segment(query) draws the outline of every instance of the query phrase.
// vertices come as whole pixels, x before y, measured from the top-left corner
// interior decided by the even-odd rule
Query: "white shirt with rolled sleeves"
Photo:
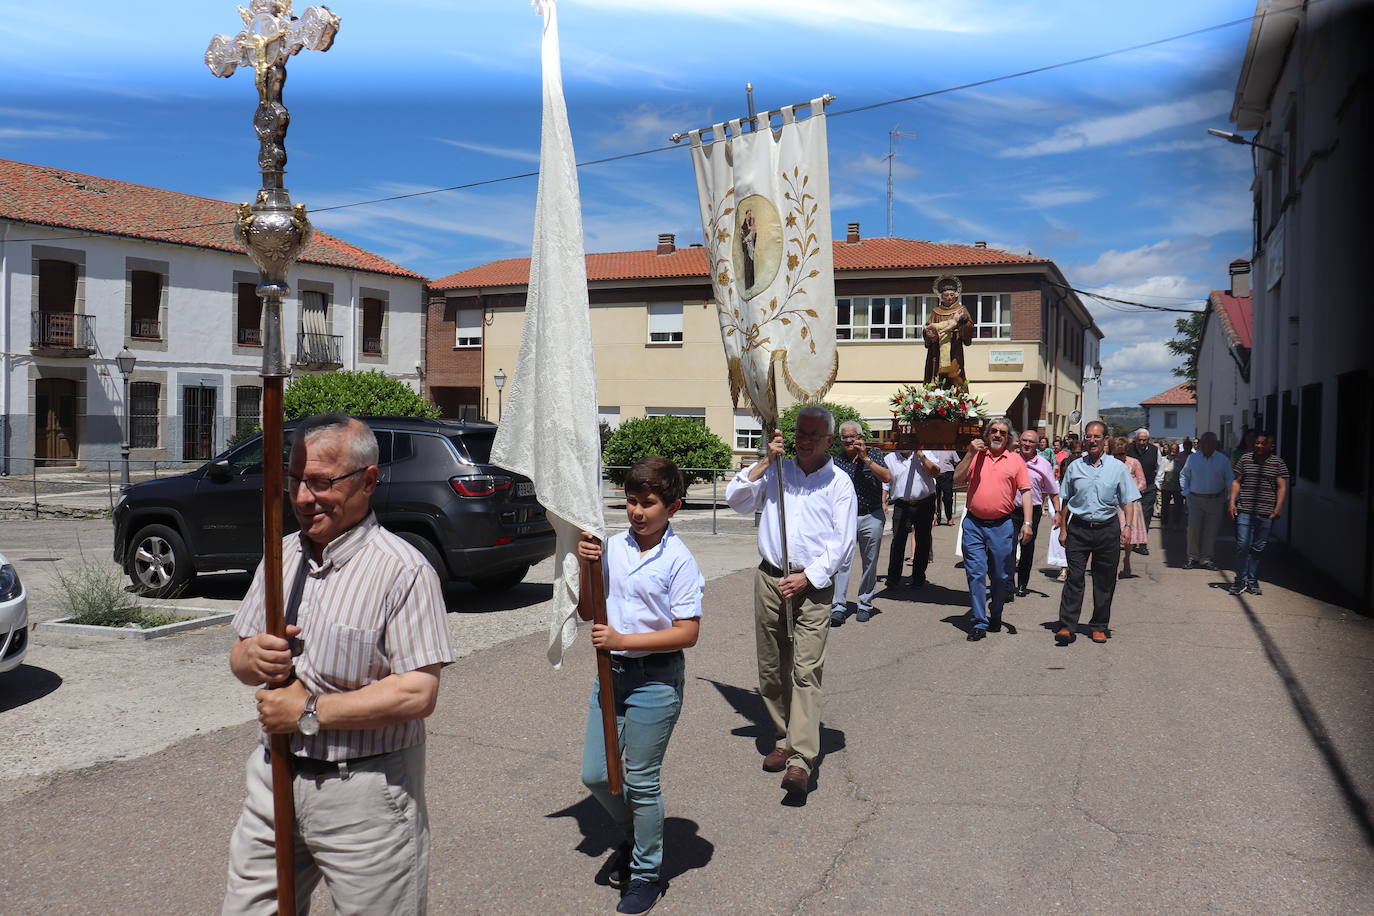
[[[915,451],[905,454],[892,452],[884,457],[884,464],[892,474],[892,480],[889,485],[889,499],[896,500],[919,501],[935,493],[935,479],[927,470]],[[927,452],[926,457],[931,458]]]
[[[834,577],[851,557],[856,545],[856,498],[851,480],[828,459],[815,473],[805,474],[791,458],[782,461],[789,560],[793,571],[804,571],[813,588],[821,589],[830,586]],[[776,568],[783,568],[777,502],[777,465],[772,465],[756,482],[748,479],[750,468],[741,469],[728,485],[726,492],[727,503],[742,515],[762,510],[757,539],[760,556]]]
[[[675,621],[701,617],[704,578],[691,552],[668,526],[659,545],[643,555],[631,531],[621,532],[607,539],[602,567],[606,581],[607,623],[621,634],[650,633],[670,628]],[[612,650],[612,654],[637,657],[655,654],[647,651]]]

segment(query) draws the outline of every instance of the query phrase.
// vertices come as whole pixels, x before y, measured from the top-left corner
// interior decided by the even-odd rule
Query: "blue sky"
[[[566,94],[578,157],[587,160],[667,145],[667,135],[745,114],[744,83],[752,82],[760,111],[830,93],[832,214],[837,237],[856,220],[867,237],[886,234],[886,157],[891,129],[902,130],[895,168],[894,235],[938,241],[972,242],[1053,257],[1073,285],[1156,304],[1199,308],[1209,289],[1227,286],[1227,263],[1249,254],[1248,150],[1205,136],[1206,126],[1225,127],[1248,33],[1245,23],[1107,59],[853,114],[844,110],[1096,54],[1251,16],[1255,5],[1247,0],[1162,1],[1148,6],[1065,0],[1047,4],[1007,0],[562,0],[560,20]],[[343,26],[329,53],[302,52],[290,64],[285,98],[292,114],[287,182],[295,200],[316,208],[515,175],[538,167],[540,21],[526,0],[336,0]],[[0,46],[6,47],[6,91],[0,99],[0,156],[235,201],[250,198],[258,183],[250,119],[256,98],[249,73],[216,80],[201,63],[209,37],[241,28],[233,2],[78,2],[59,6],[0,1]],[[432,278],[496,258],[528,254],[536,182],[527,177],[473,189],[317,214],[316,224]],[[588,251],[652,248],[659,232],[675,232],[683,245],[701,234],[690,162],[683,147],[580,171]],[[1133,404],[1176,383],[1163,342],[1174,334],[1172,314],[1117,312],[1089,302],[1105,334],[1103,405]]]

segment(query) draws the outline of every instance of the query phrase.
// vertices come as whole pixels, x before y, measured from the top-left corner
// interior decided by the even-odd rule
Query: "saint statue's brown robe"
[[[929,320],[923,328],[923,336],[927,350],[923,382],[927,384],[937,384],[943,387],[967,389],[967,381],[964,369],[964,346],[971,342],[975,327],[969,312],[960,303],[951,307],[939,306],[933,309]]]

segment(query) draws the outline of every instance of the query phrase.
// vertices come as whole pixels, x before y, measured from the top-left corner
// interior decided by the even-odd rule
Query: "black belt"
[[[914,506],[934,500],[937,494],[932,493],[929,496],[918,499],[899,498],[891,499],[890,502],[896,505],[907,505]]]
[[[347,770],[363,763],[387,756],[393,751],[338,761],[334,761],[302,756],[291,756],[292,769],[296,774],[318,779],[347,773]]]
[[[684,653],[681,649],[668,652],[654,652],[644,656],[611,655],[613,663],[626,667],[638,667],[642,669],[646,669],[666,666],[684,660]]]
[[[1094,529],[1100,529],[1118,523],[1118,519],[1114,516],[1108,519],[1099,521],[1094,521],[1074,516],[1070,516],[1070,524],[1082,526]]]
[[[766,560],[761,560],[758,566],[758,569],[776,578],[782,578],[785,574],[781,568],[775,566]]]

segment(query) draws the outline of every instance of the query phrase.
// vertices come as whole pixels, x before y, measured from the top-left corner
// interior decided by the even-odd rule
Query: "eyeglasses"
[[[302,478],[287,473],[284,479],[284,487],[288,493],[293,492],[303,483],[312,494],[319,495],[329,492],[338,482],[354,476],[366,470],[368,466],[363,466],[343,475],[332,477],[313,476]]]
[[[841,435],[840,437],[842,441],[850,441],[859,440],[863,438],[861,435],[851,434],[847,434],[845,435]]]

